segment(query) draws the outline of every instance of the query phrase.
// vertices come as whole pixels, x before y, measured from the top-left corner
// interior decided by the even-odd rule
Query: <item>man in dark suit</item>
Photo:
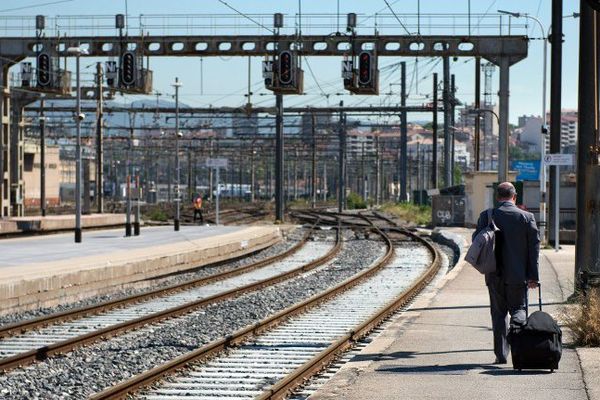
[[[485,275],[485,281],[489,291],[495,355],[497,364],[506,364],[509,348],[507,341],[508,326],[506,315],[510,313],[510,324],[524,324],[526,319],[527,288],[537,288],[539,279],[538,268],[540,242],[538,229],[533,214],[516,207],[516,190],[510,182],[504,182],[497,186],[496,198],[499,204],[493,211],[493,219],[499,230],[496,234],[495,251],[497,265],[496,272]],[[476,230],[473,237],[488,224],[487,209],[480,214]]]

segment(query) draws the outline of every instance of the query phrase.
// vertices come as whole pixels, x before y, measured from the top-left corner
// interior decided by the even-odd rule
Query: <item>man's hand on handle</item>
[[[529,289],[536,289],[539,285],[538,281],[532,280],[528,280],[528,281],[527,285]]]

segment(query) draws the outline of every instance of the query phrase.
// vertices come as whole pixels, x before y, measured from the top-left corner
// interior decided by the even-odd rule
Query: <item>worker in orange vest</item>
[[[202,199],[201,195],[197,195],[194,199],[193,202],[194,210],[193,221],[196,222],[197,218],[198,215],[200,219],[200,223],[203,223],[202,204]]]

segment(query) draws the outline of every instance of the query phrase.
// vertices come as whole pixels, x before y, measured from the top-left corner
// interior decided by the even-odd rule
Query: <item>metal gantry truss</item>
[[[207,35],[124,36],[14,37],[0,38],[0,83],[4,87],[0,94],[0,185],[0,216],[7,216],[11,207],[11,191],[14,202],[18,202],[17,196],[22,190],[18,183],[12,186],[10,169],[20,167],[12,164],[5,169],[3,159],[11,160],[11,149],[19,147],[19,143],[12,143],[8,134],[10,127],[8,68],[28,57],[34,57],[47,46],[52,46],[52,53],[59,57],[71,57],[67,51],[68,47],[79,47],[87,50],[87,57],[120,57],[125,49],[134,50],[138,56],[166,56],[170,57],[273,56],[288,49],[302,56],[334,56],[341,57],[359,53],[364,50],[372,50],[380,57],[480,57],[500,66],[500,87],[499,96],[500,120],[499,179],[506,179],[508,167],[508,87],[509,67],[527,56],[528,40],[526,36],[416,35],[352,35],[334,34],[330,35]],[[279,200],[284,196],[280,178],[277,184],[277,196]],[[279,164],[283,158],[283,145],[276,146]],[[278,135],[279,140],[283,141],[282,135]],[[275,110],[277,115],[283,110]],[[283,102],[277,101],[281,108]]]

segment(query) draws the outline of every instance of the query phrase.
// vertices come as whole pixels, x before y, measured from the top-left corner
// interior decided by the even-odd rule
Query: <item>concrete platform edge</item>
[[[248,238],[243,246],[237,238],[214,246],[175,252],[158,256],[107,264],[99,261],[95,267],[91,266],[74,271],[58,271],[50,276],[30,277],[0,284],[0,315],[16,312],[54,306],[63,303],[76,301],[93,296],[106,294],[120,288],[145,287],[151,285],[145,280],[175,272],[180,272],[252,253],[277,243],[282,239],[281,230],[273,229],[267,233]]]

